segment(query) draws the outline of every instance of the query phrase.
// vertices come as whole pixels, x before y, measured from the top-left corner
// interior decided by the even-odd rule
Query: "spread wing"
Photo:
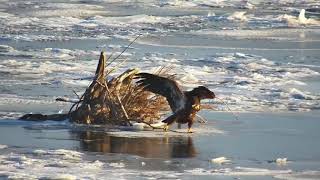
[[[167,100],[173,112],[175,112],[180,109],[184,108],[185,102],[185,96],[174,80],[156,75],[147,73],[140,73],[135,76],[140,79],[137,83],[139,86],[144,87],[145,90],[164,96]]]

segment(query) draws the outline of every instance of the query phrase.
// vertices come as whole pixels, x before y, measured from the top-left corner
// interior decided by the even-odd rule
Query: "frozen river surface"
[[[41,1],[31,0],[0,0],[0,177],[5,179],[10,178],[19,178],[52,179],[56,178],[79,179],[213,179],[274,179],[320,179],[320,146],[319,140],[320,77],[320,3],[316,0],[295,1],[225,0],[156,1],[148,0],[129,1],[115,0],[70,1],[48,0]],[[208,120],[208,124],[195,126],[196,133],[191,135],[179,133],[116,131],[76,127],[66,122],[51,122],[39,123],[17,121],[18,117],[25,113],[67,113],[71,105],[55,101],[56,98],[65,96],[75,98],[73,90],[80,94],[84,92],[94,73],[100,51],[105,51],[107,55],[117,55],[135,38],[141,34],[138,40],[115,62],[110,65],[115,66],[120,60],[127,59],[126,63],[119,68],[115,75],[129,68],[136,67],[142,71],[153,72],[163,66],[171,66],[176,74],[182,87],[187,90],[199,85],[205,85],[211,89],[238,114],[240,120],[235,120],[227,107],[219,101],[213,101],[216,111],[202,111],[201,115]]]

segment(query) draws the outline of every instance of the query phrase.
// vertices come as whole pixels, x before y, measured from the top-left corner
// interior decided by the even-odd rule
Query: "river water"
[[[320,171],[319,114],[320,102],[320,60],[320,17],[319,2],[311,0],[302,1],[280,0],[282,1],[227,0],[155,1],[151,0],[125,1],[118,0],[68,1],[50,0],[38,1],[0,0],[0,178],[45,179],[65,178],[72,179],[235,179],[320,179]],[[110,66],[116,66],[120,61],[127,60],[113,75],[114,76],[129,68],[137,68],[145,72],[152,72],[164,66],[171,66],[182,88],[187,90],[199,85],[205,85],[215,92],[229,107],[217,100],[211,102],[215,107],[215,111],[203,110],[200,114],[208,120],[207,124],[195,124],[195,134],[178,133],[170,132],[128,131],[90,127],[80,127],[66,122],[23,122],[16,119],[24,113],[67,113],[71,104],[54,101],[58,97],[76,98],[72,90],[79,94],[83,93],[93,77],[100,51],[105,51],[107,55],[117,56],[137,35],[141,35],[124,54]],[[234,112],[238,119],[229,110]]]

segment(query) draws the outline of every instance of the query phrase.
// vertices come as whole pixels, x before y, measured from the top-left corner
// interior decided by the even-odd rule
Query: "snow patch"
[[[218,164],[222,164],[231,163],[231,160],[230,160],[225,157],[217,157],[219,158],[215,158],[211,159],[211,162]]]
[[[242,12],[235,12],[228,17],[227,19],[230,20],[245,21],[249,20],[248,19],[245,14],[247,13],[244,11],[240,11]]]

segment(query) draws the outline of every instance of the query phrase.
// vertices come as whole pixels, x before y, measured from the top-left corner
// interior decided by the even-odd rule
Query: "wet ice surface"
[[[46,179],[62,178],[73,179],[77,178],[150,179],[158,178],[171,179],[213,178],[223,179],[244,178],[261,179],[319,179],[319,134],[317,130],[320,104],[320,63],[319,58],[320,36],[319,2],[311,0],[305,1],[243,1],[233,0],[211,1],[196,0],[188,1],[123,1],[119,0],[71,1],[50,0],[42,1],[32,1],[0,0],[0,134],[0,173],[2,177],[41,178]],[[236,122],[224,104],[218,100],[212,101],[217,111],[224,111],[228,114],[203,112],[203,116],[209,120],[209,125],[195,127],[196,133],[192,135],[182,133],[144,132],[76,127],[64,122],[42,124],[21,122],[13,120],[25,113],[63,113],[68,112],[70,104],[53,101],[58,97],[76,98],[73,89],[79,94],[84,92],[94,73],[100,51],[104,50],[109,55],[113,52],[115,58],[139,33],[141,37],[118,60],[127,60],[118,73],[128,68],[137,67],[143,71],[152,72],[162,66],[172,66],[183,88],[187,90],[201,84],[207,86],[234,111],[239,111],[240,120]],[[246,112],[258,112],[252,114]]]
[[[10,120],[4,120],[0,122],[1,137],[10,135],[10,137],[0,139],[0,176],[7,178],[55,178],[80,179],[84,178],[93,179],[151,179],[155,178],[164,179],[205,179],[209,178],[226,179],[242,178],[247,179],[320,179],[320,159],[319,154],[320,144],[315,140],[319,138],[318,128],[319,124],[318,117],[319,113],[312,114],[306,113],[289,113],[285,114],[273,113],[241,113],[240,120],[233,120],[228,113],[206,112],[202,113],[207,117],[213,117],[217,120],[210,119],[206,125],[196,125],[194,134],[165,132],[157,132],[152,135],[147,131],[121,131],[117,134],[92,128],[82,128],[76,127],[66,122],[53,122],[39,123]]]

